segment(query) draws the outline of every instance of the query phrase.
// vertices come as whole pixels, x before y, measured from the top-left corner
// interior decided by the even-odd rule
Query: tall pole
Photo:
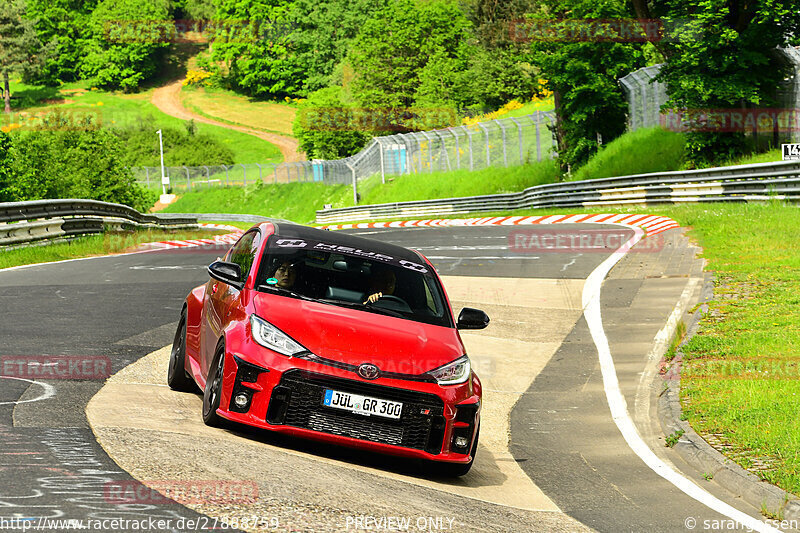
[[[162,130],[158,130],[157,133],[159,137],[160,151],[161,166],[162,186],[162,194],[166,195],[166,186],[168,183],[168,179],[165,175],[164,159]]]

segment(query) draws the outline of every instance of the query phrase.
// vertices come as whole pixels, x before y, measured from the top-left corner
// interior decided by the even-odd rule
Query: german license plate
[[[329,407],[348,411],[367,416],[376,416],[394,419],[400,419],[403,403],[371,397],[345,392],[327,389],[326,388],[323,399],[323,405]]]

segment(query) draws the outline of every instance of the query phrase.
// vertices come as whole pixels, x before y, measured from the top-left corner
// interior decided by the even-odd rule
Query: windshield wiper
[[[376,307],[373,305],[369,305],[359,302],[354,302],[346,300],[334,299],[319,299],[320,302],[333,304],[336,305],[341,305],[345,307],[362,310],[367,310],[381,314],[405,319],[407,316],[397,311],[387,309],[380,307]]]

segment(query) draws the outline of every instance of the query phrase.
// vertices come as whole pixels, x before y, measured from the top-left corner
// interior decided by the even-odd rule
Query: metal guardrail
[[[197,228],[197,218],[193,216],[169,217],[141,213],[128,206],[91,200],[65,199],[7,203],[0,203],[0,246],[13,245],[49,239],[81,235],[102,233],[106,228],[119,229],[131,227],[142,228],[156,228],[167,227],[175,229]]]
[[[394,203],[323,210],[316,211],[316,222],[324,224],[394,217],[435,217],[484,211],[501,211],[524,208],[577,207],[636,204],[640,205],[710,201],[754,201],[772,198],[777,199],[800,200],[800,162],[775,162],[685,171],[664,172],[538,185],[516,193]]]

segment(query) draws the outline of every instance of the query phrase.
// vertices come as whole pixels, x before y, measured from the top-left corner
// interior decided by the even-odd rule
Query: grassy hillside
[[[292,136],[292,124],[297,110],[292,104],[261,101],[240,95],[228,90],[207,88],[192,88],[184,87],[181,92],[181,98],[185,107],[198,114],[226,123],[254,128],[259,130]]]
[[[12,93],[15,97],[11,115],[3,115],[0,119],[0,126],[6,127],[12,124],[25,124],[38,115],[45,115],[55,110],[80,116],[91,116],[99,120],[103,127],[118,128],[135,125],[152,116],[155,137],[155,129],[170,127],[183,129],[186,122],[163,113],[150,103],[152,90],[134,94],[113,93],[90,89],[85,82],[66,84],[59,89],[53,89],[30,86],[17,82],[11,84]],[[198,123],[196,131],[214,137],[234,151],[234,161],[241,163],[262,163],[283,161],[280,152],[273,144],[253,136],[216,126]]]

